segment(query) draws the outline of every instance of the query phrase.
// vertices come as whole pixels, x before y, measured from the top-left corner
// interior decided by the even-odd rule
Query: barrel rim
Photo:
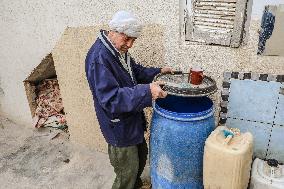
[[[184,121],[196,121],[205,119],[213,115],[214,110],[213,105],[208,109],[207,110],[195,113],[179,113],[171,111],[165,109],[160,107],[154,100],[153,103],[153,107],[154,111],[155,111],[160,115],[166,118],[175,120]]]

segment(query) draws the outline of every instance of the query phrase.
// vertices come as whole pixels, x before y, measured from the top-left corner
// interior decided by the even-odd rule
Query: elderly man
[[[140,177],[146,163],[147,155],[147,146],[144,137],[144,133],[146,126],[146,122],[143,112],[143,108],[151,106],[153,100],[166,97],[167,93],[163,91],[157,83],[151,83],[155,75],[161,72],[164,73],[171,72],[171,68],[167,67],[162,69],[158,68],[147,68],[137,64],[131,56],[128,51],[132,46],[134,42],[141,32],[142,26],[136,17],[131,13],[124,11],[118,11],[109,23],[110,31],[101,30],[98,38],[89,51],[86,58],[86,74],[93,97],[95,108],[102,133],[108,145],[108,152],[111,164],[114,168],[116,176],[112,189],[128,189],[139,188],[142,184]]]

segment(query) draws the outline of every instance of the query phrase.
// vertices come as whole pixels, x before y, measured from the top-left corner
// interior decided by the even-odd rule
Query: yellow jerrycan
[[[229,129],[223,126],[219,126],[213,131],[207,139],[205,143],[204,155],[203,160],[203,177],[204,189],[246,189],[249,183],[251,165],[252,161],[253,149],[253,138],[252,134],[248,132],[244,133],[240,133],[239,129]]]

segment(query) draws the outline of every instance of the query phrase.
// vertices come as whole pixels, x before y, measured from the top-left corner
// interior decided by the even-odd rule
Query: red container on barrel
[[[191,68],[189,74],[188,82],[194,85],[200,85],[202,83],[203,77],[203,70],[200,68]]]

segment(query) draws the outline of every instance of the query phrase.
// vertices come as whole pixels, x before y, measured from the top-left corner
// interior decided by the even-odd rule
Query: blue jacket
[[[85,69],[88,82],[93,95],[94,104],[101,131],[108,144],[115,146],[122,147],[134,145],[142,143],[144,136],[144,130],[146,126],[145,116],[144,118],[143,108],[151,106],[152,102],[152,97],[149,83],[153,80],[154,76],[161,72],[159,68],[147,68],[135,63],[134,59],[130,57],[129,53],[126,53],[125,61],[128,59],[132,70],[133,79],[128,71],[123,66],[120,60],[120,55],[108,40],[103,31],[101,31],[99,37],[90,49],[86,57],[85,64]]]

